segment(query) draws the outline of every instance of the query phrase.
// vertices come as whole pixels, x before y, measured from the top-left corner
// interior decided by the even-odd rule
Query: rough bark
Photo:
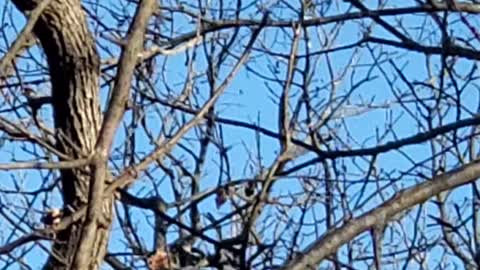
[[[73,159],[84,157],[93,152],[101,122],[101,115],[98,92],[99,91],[100,63],[94,40],[89,31],[86,20],[80,1],[74,0],[53,0],[43,12],[33,31],[40,41],[47,58],[51,78],[53,115],[57,137],[57,148]],[[90,168],[84,168],[61,171],[63,196],[65,212],[68,214],[86,204],[87,200],[90,180]],[[81,223],[76,223],[58,234],[52,248],[52,254],[45,265],[45,269],[68,269],[76,251],[81,229]],[[111,213],[111,200],[104,204],[103,214],[108,224],[103,223],[96,231],[95,238],[95,247],[91,252],[90,261],[84,263],[85,269],[97,269],[102,261],[106,250]],[[39,0],[28,1],[14,0],[15,5],[26,14],[35,7]]]

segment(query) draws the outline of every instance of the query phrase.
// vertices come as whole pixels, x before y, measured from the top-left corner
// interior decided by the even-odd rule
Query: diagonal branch
[[[0,74],[4,73],[7,67],[15,57],[19,51],[20,51],[31,35],[33,29],[35,25],[40,17],[42,13],[52,0],[42,0],[33,10],[28,17],[28,21],[24,28],[10,48],[0,61]]]
[[[472,60],[480,60],[480,55],[477,50],[468,49],[454,44],[449,44],[445,47],[429,46],[425,46],[414,42],[412,43],[407,43],[390,40],[382,38],[374,37],[366,37],[363,42],[368,42],[381,44],[409,50],[412,51],[426,54],[430,54],[439,55],[444,54],[447,56],[457,56]]]
[[[127,39],[127,43],[122,52],[117,76],[111,99],[101,128],[96,146],[93,161],[93,168],[92,177],[89,190],[89,201],[87,209],[86,218],[83,228],[73,264],[73,269],[81,269],[88,260],[89,252],[95,246],[95,236],[97,228],[102,221],[99,220],[102,212],[103,196],[105,188],[105,180],[107,173],[107,168],[108,156],[113,140],[115,132],[124,114],[131,86],[132,77],[138,58],[138,53],[143,50],[144,37],[148,21],[156,7],[156,0],[145,0],[140,2],[133,22],[129,30]]]
[[[469,164],[441,175],[417,185],[399,192],[378,207],[356,218],[351,219],[347,223],[340,227],[327,232],[322,238],[316,241],[299,256],[295,258],[279,269],[284,270],[296,270],[309,269],[321,263],[326,257],[335,252],[338,248],[347,243],[363,232],[379,224],[385,224],[392,219],[398,214],[416,205],[424,202],[430,198],[442,192],[458,187],[476,180],[480,175],[480,160],[475,160]]]
[[[473,117],[461,120],[435,128],[425,132],[419,133],[409,137],[388,142],[384,144],[377,146],[365,148],[350,150],[325,151],[318,149],[314,150],[318,155],[319,157],[314,158],[298,165],[285,170],[280,175],[287,175],[327,159],[332,159],[344,157],[363,156],[369,155],[372,156],[400,148],[406,146],[424,142],[434,138],[440,135],[466,127],[476,125],[480,125],[480,115],[476,115]]]
[[[263,27],[267,21],[268,17],[268,13],[264,15],[263,24],[254,31],[250,40],[245,49],[243,54],[237,62],[230,73],[219,86],[215,89],[214,93],[197,113],[194,118],[185,124],[173,135],[169,141],[159,146],[152,152],[145,157],[137,164],[126,169],[108,188],[106,194],[110,194],[117,189],[125,186],[133,182],[141,171],[145,170],[151,163],[159,158],[172,149],[184,135],[194,126],[204,119],[210,109],[230,84],[240,70],[244,63],[248,58],[255,42]]]

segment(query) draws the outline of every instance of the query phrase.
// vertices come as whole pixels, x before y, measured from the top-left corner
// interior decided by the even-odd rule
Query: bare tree
[[[478,269],[480,265],[480,167],[478,144],[480,99],[478,67],[480,39],[478,15],[480,7],[475,1],[319,1],[222,1],[145,0],[141,1],[12,0],[1,2],[2,57],[0,61],[0,227],[0,267],[10,269],[115,269],[365,269]]]

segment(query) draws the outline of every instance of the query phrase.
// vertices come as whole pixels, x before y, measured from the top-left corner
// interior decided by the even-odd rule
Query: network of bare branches
[[[256,269],[480,269],[480,188],[479,131],[480,117],[480,80],[477,62],[480,58],[480,4],[473,0],[384,0],[372,1],[350,0],[208,0],[141,0],[80,1],[76,0],[0,0],[0,184],[0,269]]]

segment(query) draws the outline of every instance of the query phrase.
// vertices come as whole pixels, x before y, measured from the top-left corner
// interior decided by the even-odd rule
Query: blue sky
[[[423,82],[426,77],[426,58],[423,54],[411,53],[389,47],[377,47],[370,49],[374,55],[383,55],[380,59],[384,61],[381,66],[387,74],[389,80],[382,76],[382,70],[375,68],[371,71],[369,66],[373,61],[368,47],[362,47],[354,62],[349,62],[354,51],[350,49],[329,54],[334,76],[345,72],[343,79],[336,85],[337,95],[332,102],[339,103],[344,95],[370,71],[372,79],[367,81],[352,93],[330,126],[345,143],[355,148],[375,146],[379,143],[376,138],[388,127],[388,122],[395,120],[395,137],[391,133],[382,138],[381,144],[398,138],[403,138],[425,130],[417,125],[413,116],[408,115],[407,110],[396,103],[390,85],[393,81],[395,89],[402,92],[407,86],[401,83],[392,66],[390,60],[410,78]],[[278,84],[265,82],[262,78],[244,68],[232,83],[217,104],[215,110],[220,116],[250,123],[258,122],[263,127],[277,131],[277,103],[281,88]],[[225,144],[231,147],[228,153],[231,161],[232,179],[238,180],[255,176],[259,171],[258,165],[248,159],[256,155],[255,133],[238,127],[222,125]],[[168,84],[177,95],[183,87],[186,76],[186,55],[183,53],[175,56],[157,57],[157,64],[166,63],[165,75],[168,79]],[[276,69],[279,78],[285,78],[285,59],[264,56],[256,50],[246,66],[265,76],[273,76],[271,71]],[[397,178],[412,166],[412,162],[396,151],[378,156],[376,165],[379,171]],[[282,42],[286,35],[291,37],[292,29],[283,30],[268,28],[262,35],[264,44],[257,43],[256,49],[267,48],[279,53],[289,54],[291,42]],[[344,192],[354,197],[363,188],[363,183],[351,184],[347,182],[362,180],[363,175],[356,166],[361,163],[363,170],[368,164],[364,159],[343,159],[348,177],[339,180],[349,189]],[[42,185],[38,172],[32,171],[0,172],[3,180],[0,185],[2,189],[14,189],[12,177],[17,180],[26,177],[24,188],[31,191]],[[205,190],[216,186],[219,178],[217,149],[211,147],[207,158],[208,164],[202,177],[201,188]],[[153,240],[150,224],[152,215],[136,209],[130,209],[146,248],[151,249]],[[361,37],[359,20],[343,24],[334,43],[334,47],[350,44]],[[330,78],[329,71],[324,55],[311,60],[316,69],[312,82],[311,89],[328,85]],[[312,51],[323,49],[321,43],[334,35],[334,24],[316,28],[312,27],[308,31],[312,38],[310,44]],[[279,141],[261,135],[261,152],[263,166],[270,166],[279,150]],[[33,157],[26,150],[8,142],[1,148],[0,161],[5,162],[11,161],[11,155],[18,159],[28,159]],[[302,191],[298,181],[290,179],[280,179],[274,188],[274,193],[283,195]],[[401,148],[405,152],[413,156],[414,162],[421,162],[430,156],[430,148],[428,143]],[[382,185],[382,181],[366,184],[367,194],[374,193],[363,205],[356,213],[360,213],[378,205],[381,199],[376,192],[377,185]],[[463,104],[476,113],[479,96],[478,89],[472,86],[465,89],[462,94]],[[216,210],[213,196],[200,204],[203,213],[209,213],[219,217],[230,210],[229,203]],[[382,108],[373,109],[359,115],[341,118],[351,109],[372,100],[379,107],[389,103],[388,109]],[[322,232],[326,229],[323,225],[305,226],[302,247],[307,246],[315,237],[314,231]],[[34,268],[45,260],[46,253],[37,248],[24,259]],[[110,247],[112,251],[124,251],[125,246],[120,237],[121,233],[115,223]],[[324,109],[331,89],[326,87],[320,90],[313,101],[320,112]],[[152,195],[152,185],[143,177],[131,190],[139,192],[139,196]],[[412,174],[400,177],[396,188],[403,188],[424,180]],[[205,83],[205,76],[199,76],[195,83],[198,88],[200,102],[208,97],[208,88]],[[35,209],[42,209],[42,200],[47,201],[49,205],[60,206],[60,198],[57,192],[53,197],[35,199]],[[304,218],[308,222],[324,214],[324,208],[317,202]],[[168,181],[159,182],[162,197],[169,202],[174,201]],[[152,108],[147,108],[152,113],[147,119],[148,126],[157,134],[161,126]],[[146,141],[144,134],[139,133],[137,141],[140,152],[145,153],[154,147]],[[206,64],[203,48],[198,48],[195,66],[200,71],[204,71]],[[415,26],[422,22],[422,16],[409,15],[404,17],[404,26]],[[186,162],[193,170],[193,163],[183,149],[175,148],[172,153]],[[189,32],[193,26],[178,16],[178,24],[174,27],[176,31]],[[125,136],[122,129],[118,131],[115,147],[123,148]],[[460,189],[450,196],[459,202],[470,193]],[[6,196],[15,206],[11,209],[17,209],[26,203],[13,196]],[[431,69],[438,73],[440,57],[431,57]],[[456,117],[454,110],[447,112],[443,125],[454,121]],[[159,94],[166,94],[166,85],[159,80],[155,86]],[[17,31],[25,20],[13,10]],[[244,28],[238,41],[244,43],[248,40],[250,31]],[[376,36],[392,38],[376,25],[373,32]],[[422,213],[426,215],[437,212],[434,207],[426,203]],[[428,43],[429,37],[424,33],[416,32],[416,40]],[[12,26],[4,26],[9,33],[6,38],[11,42],[16,33]],[[221,68],[219,77],[223,79],[230,70],[231,65]],[[458,65],[459,70],[467,70],[472,63],[465,61]],[[389,6],[407,6],[406,1],[391,1]],[[294,86],[291,91],[293,100],[298,98],[300,90]],[[395,191],[389,182],[384,195],[388,197]],[[291,18],[293,14],[283,13],[276,9],[275,14],[284,18]],[[184,141],[190,148],[198,153],[198,144]],[[118,47],[109,44],[107,49],[118,56]],[[451,157],[447,161],[449,167],[458,166],[457,162]],[[308,45],[300,42],[299,54],[304,53]],[[101,93],[105,101],[110,86],[105,86]],[[48,94],[48,83],[38,88],[44,94]],[[293,209],[291,215],[293,219],[299,218],[299,209]],[[44,119],[49,120],[50,111],[46,108],[42,112]],[[30,52],[38,59],[42,59],[41,53],[35,49]],[[416,220],[407,217],[404,224],[412,226]],[[9,239],[4,231],[0,236],[2,244]],[[295,164],[315,157],[311,154],[298,160]],[[338,143],[330,147],[345,150],[345,145]],[[33,68],[26,62],[20,62],[24,69]],[[99,50],[103,58],[110,57],[105,50]],[[451,30],[462,34],[466,29],[455,28]],[[47,77],[41,74],[24,81]],[[175,232],[171,231],[169,241],[175,240]],[[332,7],[330,14],[342,13]],[[301,82],[298,72],[294,77],[296,82]],[[125,116],[126,124],[131,120],[131,114]],[[228,64],[234,63],[235,57],[229,57]],[[298,66],[303,68],[305,61],[299,60]],[[105,14],[105,22],[114,21]],[[7,223],[0,217],[0,227]],[[366,269],[364,264],[358,264],[358,269]],[[97,35],[102,44],[109,43]],[[18,264],[7,269],[20,269]],[[194,137],[193,129],[186,137]],[[162,178],[160,171],[156,170],[158,178]],[[414,105],[407,105],[409,109],[415,110]],[[346,11],[343,3],[339,10]],[[243,14],[253,11],[253,6]],[[371,5],[377,1],[365,1]],[[430,94],[427,90],[418,94]],[[338,209],[338,217],[344,213]],[[462,117],[471,116],[463,112]],[[427,177],[431,172],[423,171]],[[223,174],[222,181],[228,181]],[[273,229],[265,238],[274,233]],[[371,241],[366,236],[363,241]],[[436,255],[429,260],[437,260]],[[429,222],[425,217],[425,225]]]

